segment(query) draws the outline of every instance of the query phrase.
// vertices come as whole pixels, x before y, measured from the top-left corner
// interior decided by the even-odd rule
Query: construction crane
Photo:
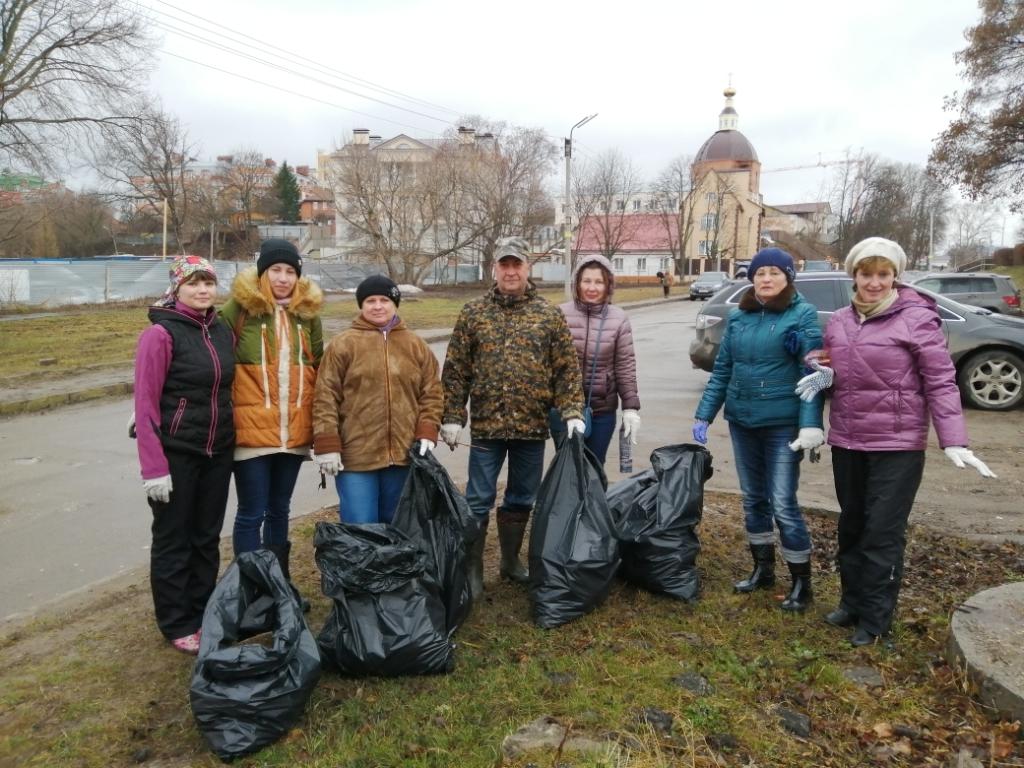
[[[863,164],[864,160],[860,157],[826,161],[821,159],[821,154],[819,153],[817,163],[789,166],[777,168],[765,169],[760,170],[762,174],[768,173],[821,168],[832,166],[853,164],[858,165]]]

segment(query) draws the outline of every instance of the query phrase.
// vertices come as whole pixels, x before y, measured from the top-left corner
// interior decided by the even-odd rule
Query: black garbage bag
[[[410,452],[410,470],[392,523],[393,527],[403,532],[427,554],[429,571],[441,589],[446,613],[446,627],[450,637],[469,615],[472,607],[472,599],[467,570],[467,548],[479,533],[479,524],[470,510],[464,496],[460,493],[443,466],[429,450],[425,456],[421,456],[415,446]]]
[[[215,753],[225,761],[256,751],[276,741],[298,722],[321,673],[321,662],[316,643],[275,556],[266,549],[240,554],[229,566],[212,593],[204,614],[200,647],[190,686],[190,702],[197,726]],[[242,626],[253,600],[266,602],[268,595],[273,598],[271,644],[237,644],[242,635]]]
[[[575,435],[563,441],[545,475],[538,493],[529,543],[530,592],[534,622],[542,628],[553,628],[588,613],[607,597],[619,560],[618,543],[614,535],[613,521],[605,497],[607,481],[599,462],[585,447],[582,436]]]
[[[698,599],[700,584],[696,563],[700,547],[696,529],[702,518],[704,483],[713,475],[712,456],[706,448],[691,443],[660,447],[651,454],[651,468],[618,483],[608,489],[607,498],[621,545],[622,575],[629,583],[688,602]]]
[[[440,587],[431,574],[427,555],[405,534],[392,526],[382,524],[360,525],[321,522],[315,527],[314,542],[323,593],[333,601],[333,607],[317,639],[325,664],[347,676],[393,676],[447,673],[454,665],[453,649],[447,627],[445,604]]]

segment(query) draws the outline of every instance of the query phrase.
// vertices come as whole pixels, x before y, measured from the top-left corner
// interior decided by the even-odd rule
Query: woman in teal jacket
[[[810,577],[811,541],[796,498],[800,463],[805,449],[815,448],[824,442],[821,394],[806,403],[795,394],[794,387],[803,374],[803,356],[823,345],[815,307],[801,297],[793,285],[795,270],[792,256],[779,248],[767,248],[756,253],[747,272],[753,286],[743,294],[738,308],[731,312],[711,377],[696,411],[693,437],[700,444],[707,444],[707,428],[724,403],[742,495],[747,536],[755,566],[750,576],[733,585],[738,593],[774,586],[774,525],[778,527],[782,553],[792,576],[792,589],[780,606],[787,611],[803,611],[813,599]]]

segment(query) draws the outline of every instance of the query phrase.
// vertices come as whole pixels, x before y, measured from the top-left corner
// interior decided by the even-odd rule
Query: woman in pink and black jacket
[[[177,650],[191,654],[198,653],[199,633],[206,604],[215,585],[219,567],[219,542],[229,492],[235,435],[231,397],[234,368],[232,331],[220,321],[213,306],[218,282],[212,264],[196,255],[176,258],[170,270],[170,286],[162,300],[148,310],[151,324],[139,337],[135,368],[135,421],[142,480],[152,513],[151,585],[158,628]]]
[[[882,640],[887,642],[901,583],[908,516],[922,478],[930,421],[946,454],[958,467],[974,466],[984,478],[995,476],[970,450],[954,369],[946,344],[934,299],[895,281],[906,266],[906,254],[896,242],[873,236],[855,245],[846,257],[846,271],[855,279],[852,303],[834,313],[825,331],[824,349],[808,354],[808,363],[817,370],[800,381],[797,390],[805,399],[821,389],[832,386],[829,435],[835,486],[841,512],[838,528],[838,558],[842,592],[839,607],[825,616],[827,623],[842,627],[857,627],[849,642],[856,647]]]
[[[585,402],[592,410],[590,431],[584,443],[603,465],[616,424],[616,413],[621,399],[623,429],[632,444],[636,446],[640,424],[635,355],[630,321],[624,311],[611,303],[614,291],[614,275],[610,262],[602,255],[588,255],[581,258],[573,273],[573,301],[559,305],[569,326],[580,363],[583,381]],[[555,429],[552,434],[558,439],[559,435]]]

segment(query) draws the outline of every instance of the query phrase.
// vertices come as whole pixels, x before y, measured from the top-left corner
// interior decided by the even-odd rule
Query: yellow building
[[[685,257],[690,259],[688,274],[698,274],[707,270],[731,271],[735,260],[749,260],[759,247],[763,202],[759,187],[761,164],[753,145],[738,129],[738,115],[733,105],[734,90],[731,86],[724,89],[725,105],[719,117],[719,129],[706,140],[695,157],[692,168],[693,190],[683,204],[685,217],[691,223],[690,234],[686,244]]]

